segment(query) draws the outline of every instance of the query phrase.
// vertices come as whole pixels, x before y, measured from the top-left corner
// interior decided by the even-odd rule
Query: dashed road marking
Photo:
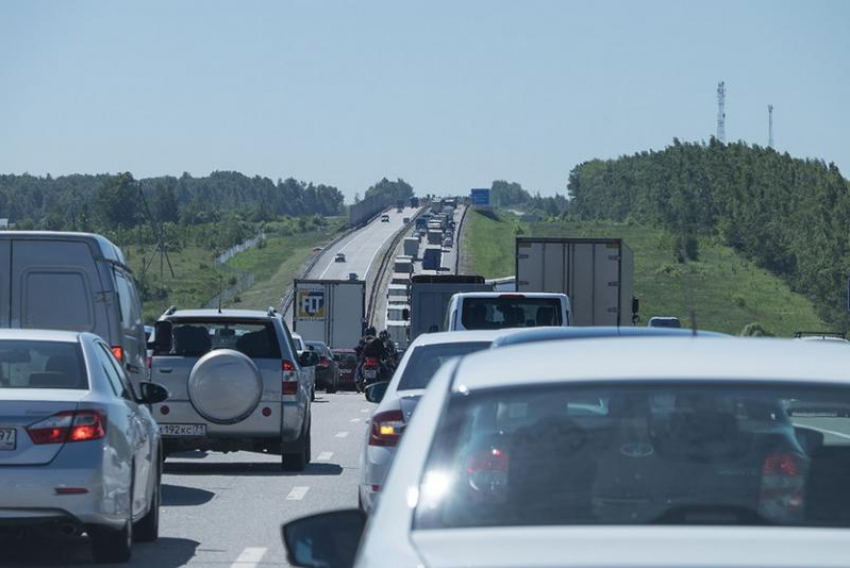
[[[335,437],[340,438],[346,438],[349,434],[349,432],[347,431],[341,431],[336,434]]]
[[[316,461],[329,461],[333,455],[333,452],[321,452],[316,459]]]
[[[255,568],[265,555],[267,551],[267,548],[261,547],[249,547],[244,549],[233,564],[231,568]]]
[[[309,490],[309,486],[295,486],[289,493],[286,498],[286,500],[302,500]]]
[[[366,408],[362,409],[361,408],[361,413],[366,413],[370,412],[370,409]]]
[[[361,419],[359,418],[353,418],[350,420],[353,424],[354,423],[360,422]]]

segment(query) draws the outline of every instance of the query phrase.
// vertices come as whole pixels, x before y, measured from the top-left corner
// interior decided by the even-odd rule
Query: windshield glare
[[[453,398],[433,443],[420,490],[415,520],[416,529],[498,526],[618,524],[678,524],[805,525],[850,527],[850,438],[835,431],[849,431],[850,391],[829,387],[769,388],[748,386],[667,384],[655,386],[568,387],[498,390]]]

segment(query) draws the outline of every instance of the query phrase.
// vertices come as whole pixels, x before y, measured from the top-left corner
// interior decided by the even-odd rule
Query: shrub
[[[754,322],[745,325],[740,334],[741,336],[756,337],[773,337],[774,334],[765,329],[760,323]]]

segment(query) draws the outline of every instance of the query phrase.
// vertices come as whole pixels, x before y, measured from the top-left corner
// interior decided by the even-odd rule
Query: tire
[[[289,453],[282,452],[282,470],[292,472],[300,472],[304,470],[311,459],[311,435],[310,422],[308,422],[305,432],[302,435],[302,442],[301,447],[298,451]]]
[[[86,528],[91,541],[93,559],[98,563],[123,563],[129,561],[132,553],[133,533],[132,510],[132,500],[135,479],[131,477],[130,492],[130,512],[123,528],[119,529],[95,525]]]
[[[161,472],[158,472],[155,480],[155,484],[149,512],[134,525],[134,539],[138,542],[152,542],[157,540],[159,535],[159,518],[161,499]]]
[[[333,394],[337,392],[337,384],[336,382],[333,378],[326,386],[326,394]]]

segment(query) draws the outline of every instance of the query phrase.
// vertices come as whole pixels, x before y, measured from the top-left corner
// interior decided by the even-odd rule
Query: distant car
[[[322,247],[317,247],[319,246],[312,248],[312,252],[316,253],[320,252],[324,250]]]
[[[166,403],[154,405],[153,412],[163,436],[165,453],[192,450],[215,451],[252,451],[281,456],[281,469],[300,472],[309,463],[311,448],[311,399],[317,354],[295,350],[289,331],[280,314],[273,311],[199,309],[195,310],[169,309],[156,323],[156,339],[153,344],[152,377],[169,388],[171,395]]]
[[[408,217],[403,217],[403,221],[402,219],[403,224],[408,224],[410,222],[410,218]]]
[[[362,509],[369,511],[373,509],[378,494],[396,453],[396,446],[431,378],[446,360],[489,348],[492,342],[501,332],[485,331],[464,332],[422,334],[411,343],[406,350],[389,382],[381,384],[377,383],[367,390],[367,400],[379,403],[373,414],[361,455],[361,479],[358,500]]]
[[[356,352],[352,349],[332,349],[334,359],[337,363],[340,375],[340,386],[345,386],[355,388],[354,372],[357,365],[357,361]]]
[[[655,316],[651,317],[647,324],[647,327],[681,328],[681,323],[678,317],[668,316]]]
[[[113,354],[111,347],[95,334],[59,331],[1,330],[0,335],[0,509],[0,522],[3,526],[64,525],[88,534],[96,562],[124,562],[130,558],[132,541],[153,541],[158,538],[161,491],[161,438],[147,405],[164,401],[169,391],[154,382],[143,382],[137,390]]]
[[[351,280],[357,280],[358,278],[358,274],[355,272],[350,272],[348,275],[348,279]]]
[[[834,344],[771,339],[648,337],[580,341],[575,355],[565,357],[567,343],[532,344],[474,354],[446,363],[433,378],[399,444],[397,454],[365,533],[366,515],[355,509],[324,513],[285,524],[283,533],[292,564],[299,566],[345,566],[383,568],[399,566],[600,567],[612,568],[649,567],[753,568],[771,566],[837,567],[846,565],[850,507],[847,479],[850,474],[850,350]],[[400,430],[398,423],[382,426],[378,434],[389,437]]]
[[[809,341],[828,341],[842,343],[850,343],[843,332],[796,332],[794,338],[798,340]]]
[[[306,341],[307,345],[309,349],[314,351],[318,354],[319,358],[316,368],[316,376],[317,388],[323,388],[328,395],[336,392],[339,386],[340,378],[340,372],[330,349],[324,342],[316,341]]]
[[[446,248],[451,248],[453,243],[452,239],[449,237],[448,237],[444,239],[443,243],[443,247]]]
[[[344,253],[340,252],[338,252],[335,256],[335,262],[346,262],[346,257]]]
[[[383,214],[381,217],[381,222],[389,222],[390,220],[390,218],[388,214]]]

